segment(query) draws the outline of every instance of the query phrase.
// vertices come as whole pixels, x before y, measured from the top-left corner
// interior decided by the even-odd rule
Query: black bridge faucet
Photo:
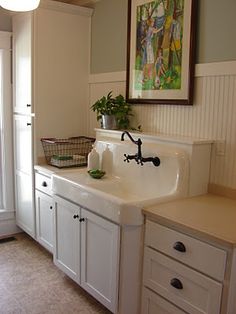
[[[141,147],[142,143],[141,139],[139,137],[138,140],[134,140],[133,138],[128,131],[124,131],[121,136],[121,141],[124,141],[124,136],[127,135],[132,142],[138,146],[138,152],[134,155],[130,155],[124,154],[125,159],[124,160],[124,161],[129,163],[131,159],[132,160],[135,160],[138,165],[139,163],[142,167],[144,162],[152,162],[156,167],[160,165],[160,159],[157,157],[142,157]]]

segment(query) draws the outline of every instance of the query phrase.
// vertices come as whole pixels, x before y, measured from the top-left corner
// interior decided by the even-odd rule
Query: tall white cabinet
[[[32,41],[32,20],[30,12],[25,14],[15,16],[13,20],[13,51],[14,57],[13,61],[14,79],[13,110],[14,115],[13,120],[14,135],[15,183],[16,216],[17,224],[20,227],[33,237],[35,236],[35,216],[33,202],[33,192],[32,188],[33,184],[33,145],[32,141],[33,137],[33,129],[32,125],[33,121],[32,94]]]
[[[86,135],[86,124],[85,110],[88,105],[88,83],[89,69],[91,9],[68,5],[52,1],[42,0],[39,8],[32,12],[20,13],[13,15],[13,113],[14,135],[14,159],[15,181],[16,216],[17,225],[35,238],[35,214],[33,165],[44,156],[40,140],[43,137],[65,137],[81,135]]]

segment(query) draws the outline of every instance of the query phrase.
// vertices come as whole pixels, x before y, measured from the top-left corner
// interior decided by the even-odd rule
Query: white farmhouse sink
[[[101,155],[108,143],[112,159],[106,161],[109,170],[105,176],[101,179],[94,179],[89,176],[87,169],[69,170],[60,174],[54,174],[52,178],[52,187],[54,195],[68,199],[119,224],[140,225],[143,223],[143,217],[141,211],[144,207],[187,195],[189,162],[188,155],[182,150],[178,148],[171,148],[165,145],[156,145],[152,143],[143,145],[143,153],[146,156],[158,156],[161,161],[160,167],[156,167],[151,163],[145,163],[143,166],[137,165],[135,161],[125,164],[123,154],[127,153],[131,154],[136,153],[136,145],[128,142],[124,143],[110,138],[109,141],[97,141],[96,145],[98,150]]]

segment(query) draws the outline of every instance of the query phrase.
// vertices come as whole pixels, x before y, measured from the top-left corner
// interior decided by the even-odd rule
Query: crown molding
[[[72,14],[76,14],[84,16],[91,17],[93,12],[93,9],[76,5],[65,3],[57,1],[47,0],[41,0],[40,3],[39,8],[55,10],[58,11]]]

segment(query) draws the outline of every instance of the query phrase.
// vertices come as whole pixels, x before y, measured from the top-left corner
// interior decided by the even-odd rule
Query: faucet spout
[[[121,141],[124,141],[124,136],[127,135],[132,142],[137,145],[141,145],[142,143],[141,139],[139,138],[137,141],[133,139],[133,138],[129,132],[128,131],[124,131],[121,136]]]

